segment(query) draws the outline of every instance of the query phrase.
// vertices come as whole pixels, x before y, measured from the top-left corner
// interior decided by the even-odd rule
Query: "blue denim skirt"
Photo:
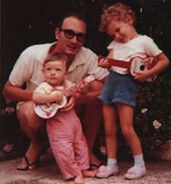
[[[134,79],[129,75],[123,75],[112,71],[107,78],[103,89],[101,94],[99,97],[99,99],[103,101],[103,103],[113,106],[117,102],[129,105],[135,107],[136,105],[136,85]]]

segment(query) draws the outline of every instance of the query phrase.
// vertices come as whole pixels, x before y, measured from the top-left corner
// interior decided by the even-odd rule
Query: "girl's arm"
[[[162,54],[159,54],[156,58],[158,61],[156,65],[154,67],[147,71],[137,73],[137,75],[133,78],[136,80],[143,81],[155,75],[160,73],[161,72],[169,65],[169,61],[167,57],[164,53],[160,53]]]
[[[157,74],[164,70],[169,64],[169,60],[165,54],[163,53],[160,54],[156,57],[158,61],[156,65],[149,71],[151,75]]]
[[[98,65],[99,66],[103,68],[110,68],[108,61],[108,60],[102,57],[100,60],[99,58]],[[110,49],[109,51],[109,55],[108,53],[107,58],[113,58],[114,51],[112,50],[114,49]]]

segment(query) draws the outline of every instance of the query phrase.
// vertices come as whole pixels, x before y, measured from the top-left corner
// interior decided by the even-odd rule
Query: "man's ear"
[[[41,70],[44,74],[44,68],[43,68]]]
[[[60,30],[58,26],[55,31],[55,36],[57,41],[59,38],[59,36]]]

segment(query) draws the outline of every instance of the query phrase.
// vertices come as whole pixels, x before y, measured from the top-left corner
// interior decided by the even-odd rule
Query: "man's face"
[[[78,53],[84,42],[84,40],[86,32],[86,26],[84,22],[76,18],[71,16],[72,17],[69,17],[65,18],[61,27],[62,28],[57,28],[56,33],[56,38],[58,41],[57,43],[58,51],[64,52],[67,55],[73,58]]]

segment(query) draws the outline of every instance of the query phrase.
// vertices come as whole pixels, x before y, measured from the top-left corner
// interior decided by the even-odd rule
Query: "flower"
[[[10,114],[16,111],[15,110],[13,107],[6,107],[5,110],[5,112]]]
[[[149,110],[147,108],[143,108],[142,110],[141,108],[141,113],[143,114]]]
[[[153,123],[152,123],[155,129],[159,129],[162,124],[158,121],[156,120],[154,120]]]
[[[5,144],[5,147],[4,145],[3,149],[6,153],[10,153],[13,149],[13,145],[11,144]]]
[[[107,153],[107,151],[105,146],[101,146],[100,149],[101,153],[104,155],[108,154]]]

